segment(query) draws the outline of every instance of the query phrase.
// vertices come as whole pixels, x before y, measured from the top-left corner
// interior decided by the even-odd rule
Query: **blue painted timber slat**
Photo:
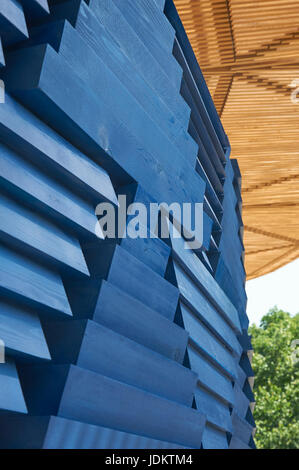
[[[71,311],[60,276],[55,272],[45,268],[41,265],[4,247],[0,247],[0,288],[7,295],[14,298],[18,298],[29,303],[33,306],[39,306],[41,310],[50,310],[53,314],[72,315]]]
[[[152,309],[169,319],[173,321],[177,305],[179,293],[175,287],[153,271],[135,257],[118,245],[112,244],[108,244],[88,243],[83,246],[83,250],[86,261],[92,276],[98,279],[105,279],[125,292],[139,300]],[[122,275],[126,271],[126,276]]]
[[[241,367],[246,374],[248,378],[252,378],[254,376],[250,360],[249,359],[247,353],[243,353],[240,360],[240,363],[239,363]]]
[[[47,433],[43,448],[71,448],[75,449],[79,448],[94,449],[100,448],[105,449],[169,449],[186,448],[184,446],[172,443],[124,432],[108,428],[95,426],[55,417],[53,417],[54,424],[50,428]],[[82,433],[84,437],[82,440]]]
[[[50,12],[48,2],[47,0],[19,0],[19,1],[23,7],[25,14],[29,16],[26,17],[31,20],[34,19],[47,16]]]
[[[75,71],[49,46],[38,46],[9,54],[8,59],[10,63],[7,79],[10,84],[10,89],[24,102],[33,109],[54,127],[60,128],[62,133],[74,144],[98,155],[100,164],[109,171],[111,164],[117,164],[124,167],[126,172],[141,183],[145,190],[149,192],[154,198],[170,204],[174,200],[180,203],[186,202],[185,186],[189,187],[190,193],[188,200],[194,202],[202,201],[205,188],[205,184],[196,172],[190,171],[191,167],[180,158],[168,159],[167,167],[161,167],[161,162],[154,155],[147,152],[139,141],[125,128],[105,105],[96,95],[86,88],[86,83],[78,78]],[[22,68],[22,63],[25,68],[22,83],[18,83],[18,78],[13,71],[16,65]],[[155,170],[157,166],[161,169],[159,181],[157,183]],[[62,73],[53,76],[52,72],[53,68],[61,69]],[[70,85],[67,89],[63,87],[64,80],[70,80]],[[71,98],[74,93],[77,98],[75,103]],[[112,154],[114,158],[113,163],[108,154]],[[184,182],[180,177],[184,171]],[[40,86],[34,88],[37,81]],[[109,153],[103,154],[103,150]],[[27,66],[32,63],[32,67]]]
[[[238,437],[234,436],[233,436],[231,440],[229,445],[229,449],[244,449],[242,450],[250,449],[250,446],[240,439]]]
[[[4,56],[2,43],[1,36],[0,37],[0,68],[4,66],[5,66],[5,60]]]
[[[233,409],[232,416],[232,420],[234,431],[234,436],[243,440],[245,442],[244,443],[248,444],[252,435],[253,431],[253,426],[247,421],[239,416],[235,409],[234,411]]]
[[[230,353],[217,339],[194,315],[183,303],[180,304],[184,324],[186,329],[190,335],[190,344],[202,354],[231,379],[236,378],[236,360]]]
[[[1,198],[0,205],[0,238],[5,240],[16,248],[22,249],[26,252],[41,258],[55,266],[62,269],[71,269],[83,274],[90,275],[79,243],[74,237],[69,236],[56,226],[25,208],[20,206],[0,193]]]
[[[181,90],[182,90],[182,95],[192,110],[191,117],[193,123],[197,133],[201,141],[204,146],[205,150],[208,155],[210,160],[214,166],[217,173],[219,177],[225,177],[225,171],[223,165],[219,159],[218,153],[216,151],[210,136],[202,122],[202,117],[199,112],[188,87],[184,79],[183,78]]]
[[[135,291],[133,297],[112,284],[105,282],[100,279],[90,280],[89,282],[64,279],[64,281],[72,311],[75,317],[86,318],[92,318],[102,324],[113,330],[165,355],[182,363],[186,348],[188,335],[183,329],[172,323],[172,318],[169,320],[160,314],[160,310],[157,311],[153,310],[145,304],[136,299]]]
[[[0,448],[7,449],[11,448],[28,449],[179,449],[185,449],[185,446],[159,440],[100,426],[96,426],[76,421],[54,416],[45,416],[41,417],[35,416],[0,416]]]
[[[215,426],[225,432],[232,432],[232,425],[230,411],[228,405],[219,400],[212,394],[208,392],[204,389],[198,386],[195,391],[194,397],[197,409],[205,413],[207,422]]]
[[[4,342],[7,354],[11,357],[20,358],[28,358],[32,361],[42,359],[47,360],[51,359],[47,344],[44,335],[36,310],[19,304],[13,300],[4,298],[0,300],[0,339]],[[2,363],[0,366],[0,374],[2,369]]]
[[[0,2],[0,25],[1,35],[2,41],[4,45],[11,45],[26,39],[28,36],[28,32],[24,14],[23,9],[19,2],[16,0],[6,0]]]
[[[174,267],[176,277],[181,297],[186,305],[194,312],[195,316],[207,325],[214,333],[226,346],[229,350],[234,351],[236,356],[240,357],[242,350],[231,327],[228,325],[222,317],[210,303],[192,281],[188,275],[184,272],[180,265],[175,262]]]
[[[192,118],[190,119],[189,130],[190,134],[198,145],[198,159],[206,172],[211,185],[212,184],[213,188],[219,199],[219,201],[222,200],[223,194],[223,187],[222,178],[224,177],[219,176],[214,166],[211,161],[194,124]]]
[[[74,363],[80,367],[90,370],[158,395],[188,406],[192,405],[193,392],[196,385],[197,375],[188,369],[173,361],[97,323],[87,320],[79,320],[72,322],[50,322],[44,323],[44,329],[53,360],[60,363]]]
[[[184,358],[188,339],[188,333],[184,330],[158,313],[152,310],[137,300],[131,297],[107,282],[103,282],[95,309],[94,320],[111,329],[165,356],[178,362],[182,363]]]
[[[78,197],[67,188],[50,178],[46,175],[30,162],[25,160],[9,149],[0,144],[1,162],[0,173],[0,177],[4,186],[24,201],[29,201],[31,205],[44,213],[74,230],[85,234],[90,237],[90,234],[95,237],[95,227],[97,219],[91,204],[86,202]]]
[[[4,0],[0,5],[0,75],[5,87],[5,103],[0,104],[0,346],[5,343],[5,363],[0,365],[0,448],[6,448],[254,448],[252,348],[247,330],[241,186],[241,176],[237,163],[230,159],[230,147],[200,69],[172,0]],[[203,203],[202,247],[194,251],[170,229],[171,239],[151,238],[157,231],[149,219],[138,226],[147,238],[116,237],[104,240],[105,225],[101,231],[95,210],[99,202],[111,202],[117,219],[122,213],[116,196],[127,195],[127,204],[142,203],[149,210],[151,203]],[[123,217],[127,227],[135,223],[136,212]],[[177,228],[184,224],[170,209],[170,219]]]
[[[172,0],[163,0],[165,7],[165,13],[169,21],[176,31],[176,35],[188,63],[190,69],[199,89],[209,115],[223,148],[229,148],[229,143],[226,135],[214,104],[195,55],[181,21]]]
[[[165,0],[153,0],[156,5],[157,5],[159,9],[163,10],[165,5]]]
[[[219,226],[221,221],[222,215],[222,207],[219,199],[203,167],[201,162],[197,158],[196,166],[196,170],[203,180],[205,181],[206,185],[206,192],[205,197],[214,213],[214,217],[215,216],[217,221],[217,225]]]
[[[178,147],[183,154],[187,155],[196,153],[197,146],[187,131],[182,125],[177,115],[172,112],[165,101],[158,97],[154,91],[144,79],[141,75],[135,72],[133,65],[115,40],[109,34],[90,9],[83,2],[81,5],[76,25],[76,29],[95,52],[100,57],[116,76],[120,77],[123,84],[153,119],[158,120],[161,128]],[[97,35],[97,42],[94,41],[94,35]],[[54,40],[52,44],[55,49]]]
[[[180,45],[176,39],[174,47],[174,56],[176,57],[184,72],[184,78],[185,80],[197,110],[200,114],[202,122],[205,126],[208,133],[215,147],[218,157],[222,163],[226,163],[224,151],[220,143],[214,127],[211,122],[210,117],[207,111],[196,83],[187,62]]]
[[[235,403],[234,407],[238,414],[241,418],[245,418],[250,404],[250,400],[248,399],[243,391],[237,382],[236,382],[234,386]]]
[[[132,134],[138,136],[142,134],[144,147],[151,153],[158,156],[160,161],[164,159],[163,155],[167,156],[171,152],[173,157],[177,154],[179,158],[183,159],[184,155],[178,152],[176,148],[170,140],[162,132],[158,122],[153,121],[149,115],[143,110],[138,101],[134,99],[124,86],[122,82],[122,77],[115,76],[101,59],[70,25],[67,22],[64,27],[61,45],[60,44],[59,53],[78,74],[85,83],[89,83],[90,88],[117,116],[120,121],[124,122]],[[79,50],[84,46],[84,51],[86,67],[80,69],[81,57]],[[190,152],[187,156],[194,168],[196,157],[196,153],[194,150],[193,156]],[[113,93],[109,92],[113,89]]]
[[[205,428],[203,435],[202,441],[203,449],[227,449],[228,447],[228,443],[227,436],[226,432],[224,432],[208,424]]]
[[[175,115],[181,116],[185,123],[189,120],[190,111],[187,105],[179,94],[181,76],[176,77],[174,84],[168,78],[168,73],[162,69],[160,65],[151,54],[138,37],[133,28],[130,27],[121,13],[116,7],[114,3],[106,0],[90,0],[90,8],[106,28],[115,38],[138,70],[160,96],[167,100]],[[169,66],[175,59],[170,55],[165,62]]]
[[[195,371],[198,375],[198,382],[208,390],[222,399],[231,405],[233,405],[234,401],[233,388],[232,381],[222,374],[210,363],[208,362],[206,357],[202,356],[197,349],[196,349],[190,344],[187,349],[188,351],[188,356],[191,368],[191,370]]]
[[[122,248],[123,248],[141,261],[156,273],[161,276],[164,276],[168,261],[170,253],[170,249],[168,245],[158,238],[150,238],[150,232],[148,232],[149,236],[146,238],[140,238],[134,239],[127,237],[123,239],[120,244]]]
[[[154,2],[149,2],[146,0],[138,0],[133,3],[131,0],[130,3],[136,10],[134,13],[136,17],[142,17],[142,22],[146,22],[147,27],[152,30],[152,34],[160,39],[160,45],[167,51],[171,53],[173,48],[173,44],[175,35],[175,31],[165,16],[157,7]],[[121,2],[118,0],[116,0],[118,6]]]
[[[171,212],[171,206],[167,212],[167,218],[173,218],[173,223],[168,222],[171,229],[175,222],[180,228],[184,235],[199,242],[200,250],[204,250],[209,248],[211,236],[211,232],[213,227],[213,221],[204,210],[203,215],[203,233],[198,236],[196,234],[190,233],[190,228],[184,219],[184,212],[184,208],[180,207],[180,215],[183,215],[182,217],[177,217],[175,211]],[[151,203],[158,203],[144,189],[141,185],[138,185],[138,190],[134,192],[136,185],[134,184],[119,188],[119,192],[125,192],[131,204],[133,202],[141,203],[147,208],[147,221],[149,228],[149,235],[153,236],[159,225],[158,221],[154,221],[158,224],[154,227],[150,220],[149,215],[151,212]],[[128,216],[127,219],[128,223],[134,217]],[[169,243],[169,237],[164,239],[165,243]],[[161,208],[159,212],[162,212]]]
[[[148,227],[144,227],[147,234],[147,238],[136,238],[126,237],[119,240],[120,246],[133,255],[158,274],[163,277],[165,273],[171,250],[169,246],[166,242],[154,235]],[[138,204],[143,203],[149,212],[150,208],[150,204],[155,202],[143,189],[140,185],[132,184],[125,187],[119,187],[118,190],[119,194],[126,195],[127,199],[127,204],[137,203]],[[126,221],[126,228],[133,216],[128,215]]]
[[[210,300],[220,311],[225,318],[236,331],[240,332],[241,328],[238,316],[238,313],[234,306],[219,286],[212,275],[208,271],[200,260],[191,249],[185,249],[184,242],[181,238],[177,238],[173,236],[173,232],[171,232],[171,240],[172,246],[175,256],[183,266],[188,274],[200,287],[205,294]]]
[[[238,365],[237,370],[237,381],[240,386],[243,387],[245,383],[247,377],[246,373],[240,365]]]
[[[179,88],[182,76],[182,69],[176,60],[168,53],[173,51],[172,50],[174,38],[174,30],[172,37],[162,42],[168,44],[168,51],[164,50],[157,38],[158,35],[155,29],[153,32],[146,22],[142,21],[142,11],[145,12],[144,7],[141,11],[137,8],[136,4],[129,0],[125,4],[120,0],[113,0],[119,10],[122,12],[123,16],[133,29],[145,46],[160,65],[167,75],[169,80],[174,86]],[[149,42],[149,36],[151,39]],[[171,58],[169,61],[169,55]],[[166,22],[166,18],[164,17]]]
[[[5,412],[9,412],[10,411],[18,413],[26,413],[27,409],[18,376],[14,361],[6,357],[6,362],[0,364],[0,396],[1,410]]]
[[[222,255],[220,255],[218,263],[215,272],[215,279],[220,286],[237,309],[239,314],[240,323],[242,328],[247,330],[248,326],[248,320],[244,319],[244,315],[242,315],[246,308],[246,302],[240,297],[240,291],[236,287],[233,282],[231,275],[223,259]]]
[[[64,181],[69,181],[72,186],[78,188],[82,188],[82,193],[87,191],[95,196],[97,203],[101,199],[117,204],[116,196],[109,176],[106,172],[71,145],[64,139],[17,102],[6,92],[5,106],[0,106],[0,138],[2,139],[19,154],[24,155],[27,159],[31,159],[34,163],[39,162],[47,171],[55,174],[55,179],[60,174]]]
[[[34,365],[35,366],[23,366],[20,375],[29,410],[35,414],[51,414],[56,411],[59,416],[85,422],[89,424],[113,427],[117,429],[193,447],[200,447],[201,437],[205,422],[205,417],[201,412],[154,395],[132,386],[127,385],[99,374],[72,365],[70,366],[46,365],[42,367]],[[51,389],[47,383],[51,379]]]

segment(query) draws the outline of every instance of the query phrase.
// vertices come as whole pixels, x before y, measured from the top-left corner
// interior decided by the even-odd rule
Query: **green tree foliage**
[[[299,353],[297,345],[297,358],[295,357],[296,351],[292,347],[292,341],[299,339],[299,314],[293,317],[276,307],[262,318],[260,328],[253,324],[250,328],[254,353],[252,366],[255,373],[255,382],[254,391],[256,403],[254,414],[257,430],[255,437],[257,448],[278,449],[299,448],[299,390],[298,386],[299,358]]]

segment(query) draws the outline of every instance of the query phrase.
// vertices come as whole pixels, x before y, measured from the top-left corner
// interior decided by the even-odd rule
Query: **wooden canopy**
[[[299,253],[299,145],[298,137],[299,125],[299,17],[298,0],[174,0],[204,75],[232,147],[232,156],[238,159],[242,175],[243,218],[245,229],[244,237],[246,252],[245,262],[248,280],[275,270],[298,257]]]

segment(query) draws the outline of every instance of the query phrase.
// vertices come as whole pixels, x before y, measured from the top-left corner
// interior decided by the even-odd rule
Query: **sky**
[[[246,282],[246,290],[248,299],[247,308],[247,314],[249,318],[250,324],[254,323],[259,325],[261,319],[270,309],[276,305],[281,309],[288,312],[292,315],[299,313],[299,257],[296,260],[271,273]]]

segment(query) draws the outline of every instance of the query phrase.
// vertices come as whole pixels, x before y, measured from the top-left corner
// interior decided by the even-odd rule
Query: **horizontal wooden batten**
[[[5,342],[6,363],[0,369],[0,448],[169,448],[203,448],[254,447],[252,436],[254,430],[251,355],[247,329],[242,211],[241,176],[237,163],[230,160],[231,148],[197,61],[189,41],[172,0],[6,0],[6,7],[0,6],[0,35],[4,51],[0,56],[0,81],[3,101],[0,105],[0,295],[0,349]],[[211,86],[216,86],[215,103],[227,112],[223,92],[233,92],[235,83],[227,75],[238,52],[225,51],[228,22],[220,32],[223,44],[221,70],[224,78],[215,83],[210,66],[203,62]],[[105,237],[109,225],[98,225],[98,217],[97,204],[108,203],[115,216],[115,237]],[[162,212],[169,218],[170,227],[183,228],[183,239],[170,229],[170,237],[164,239],[160,233]],[[185,203],[204,212],[192,227],[182,209]],[[240,67],[236,79],[242,84],[246,78],[255,86],[255,74],[246,77]],[[279,93],[279,87],[265,75],[262,83]],[[247,204],[253,205],[253,194],[260,187],[248,188]],[[158,218],[152,223],[152,204],[160,205]],[[227,10],[218,4],[216,17],[219,22]],[[134,228],[142,236],[135,238],[128,230]],[[116,225],[122,217],[127,232]],[[282,42],[287,49],[290,37],[286,36]],[[210,53],[215,53],[215,42],[211,40]],[[173,202],[178,204],[181,212],[173,210]],[[273,187],[283,182],[273,178]],[[249,60],[243,55],[239,66]],[[197,247],[190,243],[194,234]]]
[[[50,223],[44,218],[32,213],[26,207],[22,207],[17,203],[1,194],[0,211],[0,237],[15,248],[33,255],[37,258],[42,258],[45,262],[55,266],[62,271],[67,270],[77,272],[88,276],[89,272],[78,240],[64,232],[58,227]]]
[[[135,434],[121,431],[107,427],[91,425],[77,421],[54,416],[7,416],[0,415],[1,426],[0,435],[0,448],[11,449],[11,443],[13,439],[17,448],[22,449],[133,449],[182,449],[187,448],[184,446]],[[5,429],[5,433],[1,434],[3,429]]]
[[[0,247],[0,271],[1,275],[0,280],[0,288],[7,296],[18,299],[32,306],[39,307],[41,312],[44,310],[46,314],[72,316],[71,311],[62,282],[61,277],[54,271],[50,270],[35,262],[5,247]]]
[[[46,336],[54,362],[63,363],[72,362],[83,368],[96,372],[163,397],[187,406],[192,406],[193,393],[197,379],[197,374],[184,367],[177,362],[172,360],[139,344],[134,341],[90,320],[79,320],[72,322],[44,322],[44,328]]]
[[[34,413],[49,414],[57,411],[59,416],[82,421],[91,424],[105,426],[109,425],[118,429],[157,438],[165,440],[166,436],[169,441],[187,446],[200,447],[201,437],[205,422],[205,416],[200,412],[191,408],[180,405],[160,397],[93,372],[74,366],[65,366],[51,365],[42,367],[35,366],[29,367],[23,365],[21,376],[24,392],[27,396],[28,406]],[[42,377],[53,377],[53,393],[50,401],[42,403],[37,394],[38,390],[40,394],[49,393],[49,389],[43,387]],[[81,384],[88,384],[89,390],[88,398]],[[36,383],[36,393],[32,393],[32,382]],[[134,402],[134,414],[130,404]],[[187,420],[182,419],[182,416],[188,416]]]

